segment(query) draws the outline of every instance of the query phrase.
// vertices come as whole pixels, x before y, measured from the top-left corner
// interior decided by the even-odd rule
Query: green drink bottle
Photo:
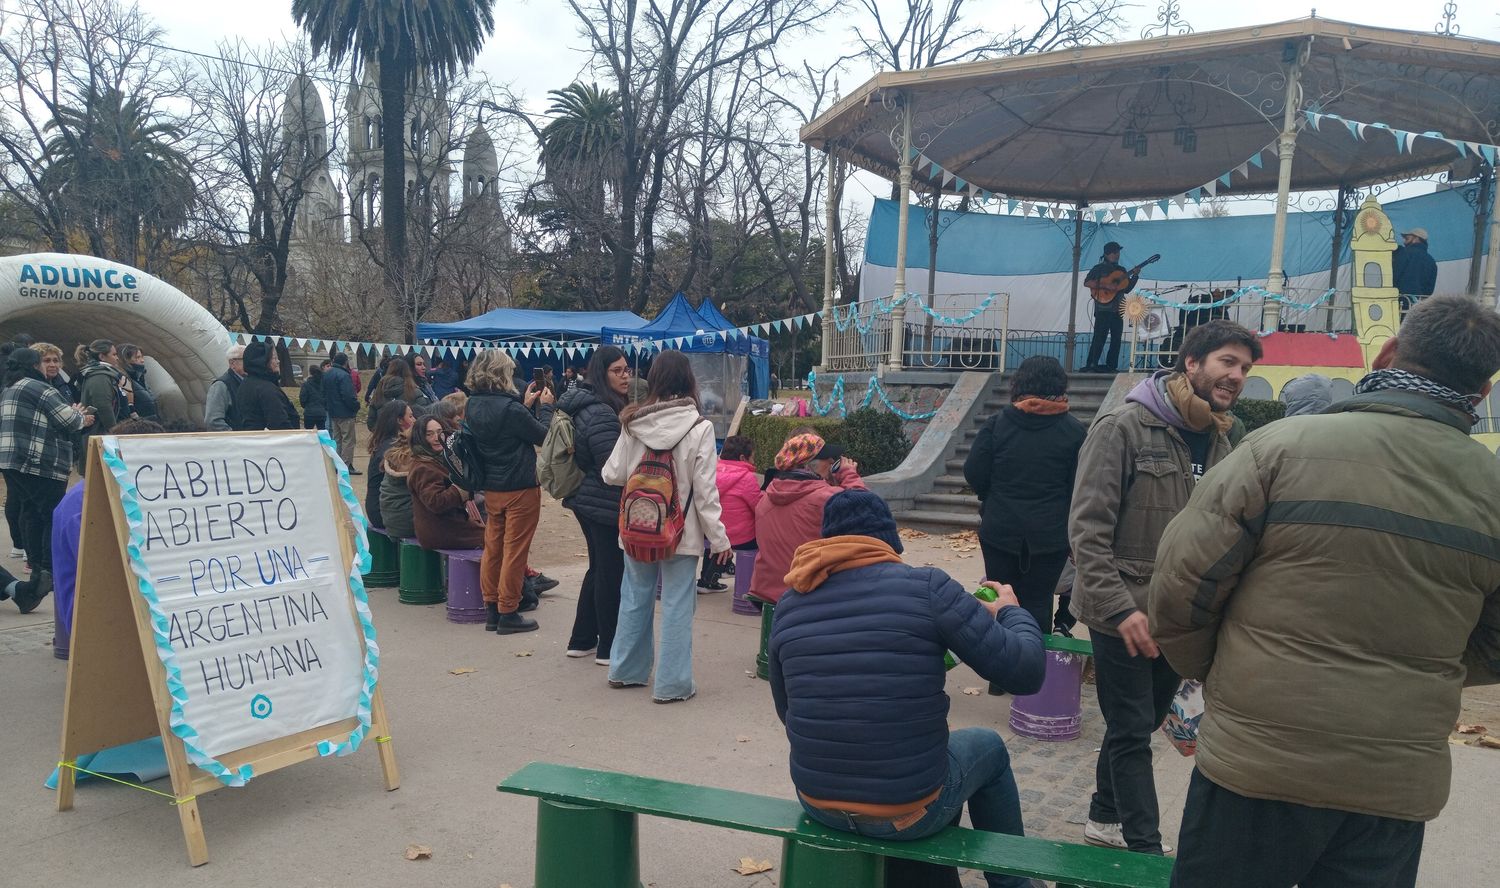
[[[982,586],[972,592],[973,597],[983,602],[993,602],[997,600],[997,593],[992,589],[986,586]],[[950,670],[954,668],[958,665],[958,660],[951,651],[947,651],[944,656],[945,669]]]

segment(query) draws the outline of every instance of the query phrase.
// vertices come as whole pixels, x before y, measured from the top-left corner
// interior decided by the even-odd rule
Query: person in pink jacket
[[[756,477],[753,454],[753,442],[745,436],[730,436],[725,439],[720,452],[716,478],[716,484],[720,495],[721,519],[733,549],[737,551],[755,550],[757,546],[754,509],[764,496]],[[723,592],[726,587],[719,581],[726,568],[710,558],[704,558],[701,578],[698,582],[698,592]]]
[[[775,460],[777,474],[767,487],[764,498],[755,507],[756,538],[759,549],[750,591],[752,595],[776,603],[787,587],[784,578],[789,569],[796,549],[804,543],[821,538],[824,506],[831,497],[844,490],[866,489],[853,459],[844,457],[842,446],[827,443],[819,434],[795,435],[784,443]]]

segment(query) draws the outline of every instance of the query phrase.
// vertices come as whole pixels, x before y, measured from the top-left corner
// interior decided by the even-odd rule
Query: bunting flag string
[[[1081,211],[1085,220],[1101,225],[1107,216],[1111,223],[1117,223],[1123,215],[1133,222],[1142,216],[1149,221],[1157,211],[1163,220],[1169,216],[1169,207],[1175,204],[1180,212],[1189,200],[1198,205],[1203,199],[1216,197],[1219,190],[1232,188],[1236,175],[1241,179],[1249,178],[1250,168],[1264,169],[1263,156],[1269,151],[1274,159],[1277,155],[1277,143],[1273,141],[1244,161],[1198,186],[1175,195],[1134,205],[1108,207],[1086,207]],[[982,205],[1009,214],[1019,214],[1024,217],[1036,216],[1056,220],[1075,220],[1081,212],[1075,207],[1014,198],[1001,193],[987,191],[959,177],[919,151],[913,149],[912,155],[916,169],[926,167],[933,178],[940,178],[946,188],[952,183]]]
[[[1451,139],[1439,132],[1433,131],[1418,133],[1398,129],[1381,122],[1369,123],[1351,120],[1337,115],[1307,110],[1303,112],[1308,124],[1314,131],[1322,132],[1321,125],[1324,121],[1331,121],[1343,126],[1351,137],[1359,141],[1370,141],[1369,134],[1371,130],[1388,135],[1398,153],[1411,153],[1416,139],[1420,138],[1442,142],[1456,150],[1461,157],[1471,152],[1493,166],[1500,155],[1500,146],[1467,140]]]
[[[243,345],[258,342],[319,352],[344,351],[378,358],[419,353],[431,359],[448,352],[462,358],[471,358],[482,349],[502,349],[513,356],[576,359],[590,355],[600,343],[568,340],[519,340],[495,341],[464,339],[430,339],[418,344],[318,338],[275,334],[259,334],[232,331],[228,334],[232,343]],[[720,336],[731,339],[768,336],[772,333],[801,330],[811,325],[822,315],[821,310],[805,314],[731,328],[698,331],[691,335],[652,340],[640,340],[620,345],[626,352],[642,352],[667,348],[681,348],[697,338]]]
[[[1310,310],[1321,306],[1334,296],[1335,290],[1330,288],[1311,302],[1298,302],[1282,294],[1273,294],[1262,285],[1250,285],[1241,288],[1216,301],[1210,302],[1178,302],[1165,299],[1157,293],[1147,290],[1139,290],[1135,292],[1154,305],[1170,309],[1205,310],[1223,307],[1236,303],[1246,296],[1260,296],[1267,300],[1279,303],[1293,310]]]
[[[852,303],[842,306],[835,306],[833,310],[834,327],[840,332],[844,332],[852,325],[861,334],[869,333],[879,317],[890,314],[898,305],[909,303],[934,319],[937,323],[954,326],[961,326],[981,316],[1002,294],[990,293],[974,308],[959,316],[947,316],[928,305],[923,296],[916,293],[907,293],[900,297],[878,297],[865,303],[866,309],[862,312],[859,303]]]

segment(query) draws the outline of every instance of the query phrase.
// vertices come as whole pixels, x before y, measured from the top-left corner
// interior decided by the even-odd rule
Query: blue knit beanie
[[[880,496],[867,490],[851,490],[837,494],[829,499],[825,505],[822,526],[822,536],[863,535],[886,542],[898,555],[904,551],[895,520],[888,506]]]

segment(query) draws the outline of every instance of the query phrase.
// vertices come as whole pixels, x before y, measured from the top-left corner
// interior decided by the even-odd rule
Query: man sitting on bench
[[[1010,587],[989,583],[999,598],[983,604],[940,569],[908,567],[900,561],[902,546],[889,506],[875,493],[855,489],[834,495],[825,506],[821,538],[798,547],[786,580],[793,592],[780,598],[769,643],[769,675],[777,712],[787,728],[792,778],[807,816],[830,827],[881,839],[920,839],[957,823],[966,800],[975,829],[1023,835],[1019,798],[1004,740],[990,728],[968,728],[948,733],[944,654],[948,649],[984,677],[1015,694],[1031,694],[1040,689],[1044,675],[1043,635],[1032,616],[1018,604]],[[1033,883],[1018,877],[986,874],[989,888],[1023,888]]]

